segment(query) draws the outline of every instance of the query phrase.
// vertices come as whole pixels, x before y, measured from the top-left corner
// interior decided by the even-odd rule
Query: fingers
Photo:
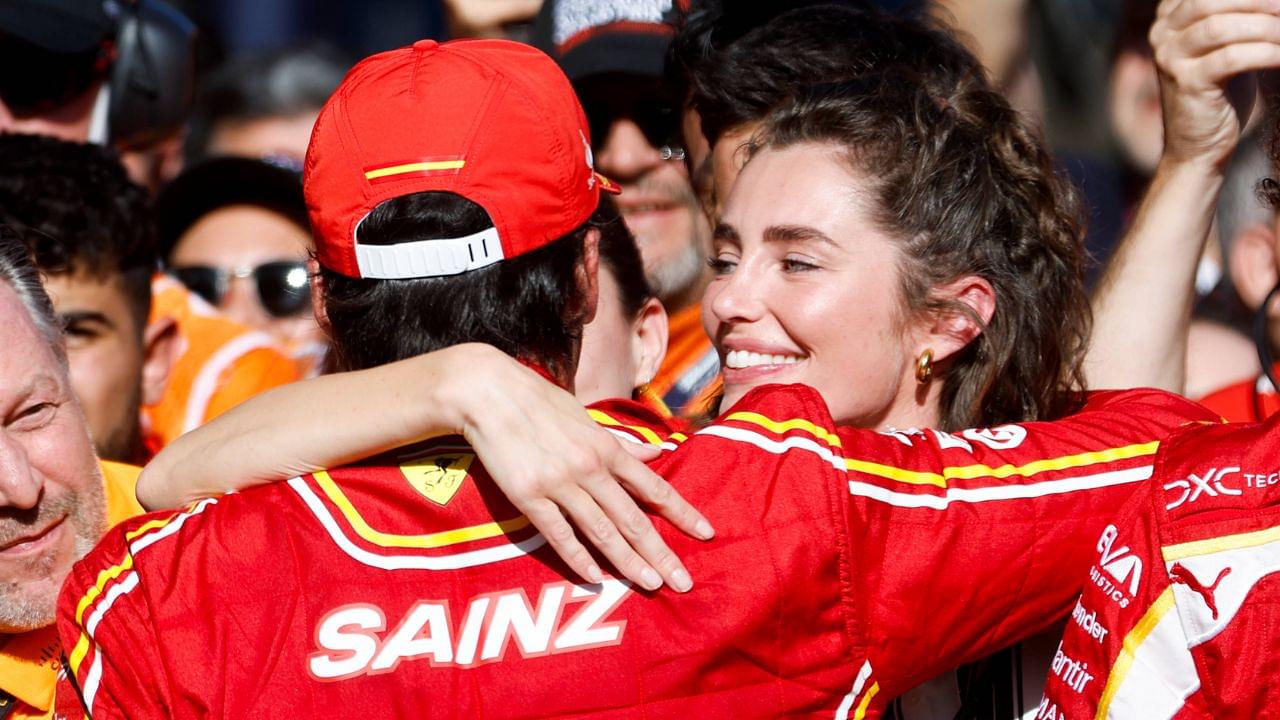
[[[1244,43],[1227,46],[1205,55],[1201,70],[1201,81],[1218,83],[1242,73],[1280,66],[1280,44],[1270,43]]]
[[[1198,20],[1215,14],[1230,13],[1280,13],[1280,0],[1167,0],[1158,7],[1157,18],[1166,21],[1171,28],[1180,29]]]
[[[531,504],[519,508],[546,540],[559,557],[580,577],[589,583],[595,584],[603,580],[602,572],[589,551],[579,542],[572,527],[568,522],[557,504],[543,498]]]
[[[1257,13],[1227,13],[1208,17],[1194,23],[1183,29],[1182,48],[1187,55],[1194,57],[1228,45],[1244,43],[1280,43],[1280,16]]]
[[[592,488],[592,495],[575,487],[557,500],[561,508],[581,531],[587,541],[597,549],[620,574],[647,590],[657,590],[665,580],[637,551],[628,541],[632,538],[643,538],[646,524],[648,531],[657,535],[647,517],[637,508],[638,517],[627,513],[618,497],[610,497],[610,490],[622,495],[625,501],[635,505],[620,488],[611,483],[602,483]],[[652,543],[640,543],[642,548],[670,564],[669,558],[675,557],[667,548],[665,557],[661,549],[655,550]],[[623,521],[623,529],[597,503],[596,498],[603,499]],[[677,583],[687,578],[687,573],[682,577],[672,568],[667,579],[678,590],[688,590],[687,583],[682,589]]]
[[[666,481],[643,464],[625,455],[621,455],[609,468],[610,472],[635,496],[652,508],[683,532],[698,539],[707,540],[714,536],[714,530],[708,520],[690,504]]]
[[[654,460],[661,455],[662,450],[658,446],[637,442],[621,442],[620,444],[624,451],[632,457],[642,462],[648,462]]]
[[[589,488],[591,495],[608,518],[598,518],[589,526],[588,537],[618,569],[630,578],[635,576],[646,589],[656,589],[663,581],[678,592],[687,592],[692,586],[692,580],[684,566],[655,529],[650,519],[631,496],[618,485],[610,480]]]

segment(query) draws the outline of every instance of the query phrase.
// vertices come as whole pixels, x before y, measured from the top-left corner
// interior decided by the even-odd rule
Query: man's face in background
[[[650,284],[671,312],[696,302],[708,270],[705,262],[709,252],[709,226],[699,206],[686,169],[680,135],[680,114],[661,96],[659,79],[644,76],[609,73],[586,77],[575,83],[591,126],[595,168],[623,188],[616,202],[628,227],[636,237]]]
[[[143,451],[139,421],[145,353],[142,327],[119,276],[100,278],[78,271],[72,273],[46,275],[45,284],[57,314],[64,324],[71,382],[82,407],[99,455],[105,459],[135,463],[139,462]]]

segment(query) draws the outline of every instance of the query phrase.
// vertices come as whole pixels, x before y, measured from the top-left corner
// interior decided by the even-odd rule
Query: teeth
[[[726,367],[733,369],[737,369],[760,366],[777,365],[786,365],[795,364],[805,357],[776,354],[763,354],[741,350],[734,350],[726,354]]]

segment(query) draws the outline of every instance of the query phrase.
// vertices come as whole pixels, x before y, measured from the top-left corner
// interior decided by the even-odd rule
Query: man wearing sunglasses
[[[292,171],[257,160],[234,157],[212,159],[187,170],[163,191],[158,200],[160,238],[169,272],[187,288],[234,321],[269,334],[312,371],[324,353],[323,337],[310,312],[309,279],[305,264],[310,248],[310,236],[300,178]]]
[[[706,260],[710,252],[708,223],[700,209],[685,166],[678,107],[663,90],[663,65],[676,17],[687,8],[688,2],[660,0],[639,3],[616,0],[547,0],[535,22],[534,44],[555,57],[573,84],[590,123],[594,161],[598,170],[621,185],[618,207],[639,245],[648,279],[670,316],[668,355],[648,388],[679,415],[704,414],[717,385],[718,359],[701,325],[699,304],[710,273]]]

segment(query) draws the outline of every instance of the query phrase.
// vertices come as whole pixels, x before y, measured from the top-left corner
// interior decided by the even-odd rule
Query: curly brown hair
[[[1001,95],[990,88],[982,73],[930,73],[918,63],[903,61],[882,62],[851,80],[805,87],[769,115],[752,145],[778,148],[803,143],[832,144],[844,148],[847,161],[873,184],[881,227],[902,240],[902,300],[911,313],[963,312],[982,325],[967,305],[939,298],[933,290],[969,274],[983,277],[994,288],[997,310],[976,340],[937,368],[942,385],[939,427],[946,429],[1060,417],[1078,407],[1085,384],[1082,365],[1092,319],[1083,279],[1083,227],[1075,190],[1057,172],[1041,138]],[[967,52],[951,39],[944,39],[955,53]]]

